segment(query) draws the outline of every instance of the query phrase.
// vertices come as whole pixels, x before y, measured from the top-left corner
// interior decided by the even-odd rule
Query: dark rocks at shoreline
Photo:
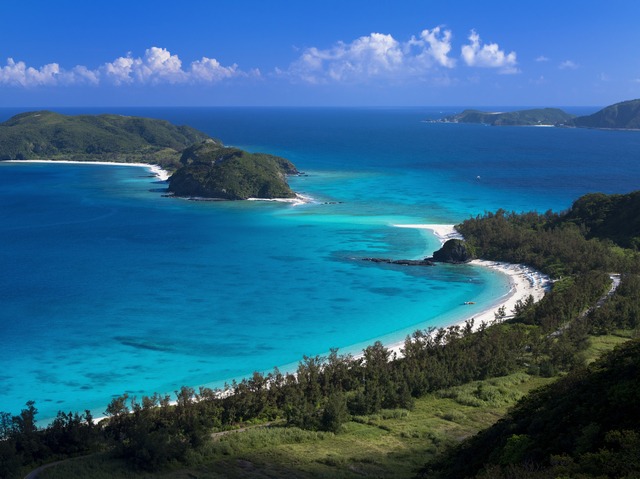
[[[386,258],[362,258],[363,261],[367,261],[377,263],[392,264],[396,265],[409,266],[434,266],[434,263],[430,259],[416,260],[400,259],[402,260],[394,260]]]
[[[425,259],[431,261],[458,264],[466,263],[472,260],[474,256],[464,240],[456,239],[450,239],[444,243],[441,249],[433,253],[433,257]]]

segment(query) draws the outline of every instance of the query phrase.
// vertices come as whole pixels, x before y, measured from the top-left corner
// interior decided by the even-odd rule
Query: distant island
[[[636,99],[613,104],[591,115],[578,117],[567,122],[567,126],[606,129],[629,129],[640,130],[640,99]]]
[[[537,109],[521,110],[509,112],[485,112],[477,110],[468,109],[459,114],[452,115],[433,121],[439,123],[471,123],[484,124],[494,126],[551,126],[571,120],[574,116],[567,113],[560,109],[554,108],[546,108],[542,109]]]
[[[188,126],[177,126],[163,120],[109,114],[68,116],[49,111],[36,111],[19,114],[0,124],[0,160],[61,160],[83,162],[141,163],[160,166],[172,174],[169,180],[169,191],[177,196],[227,200],[291,198],[296,196],[285,181],[288,175],[298,174],[296,167],[286,159],[267,154],[251,153],[235,148],[225,147],[221,142],[198,130]]]
[[[519,110],[508,112],[490,112],[468,109],[459,114],[451,115],[435,120],[429,120],[430,123],[464,123],[481,124],[495,126],[554,126],[605,129],[640,129],[640,99],[621,102],[611,105],[591,115],[577,117],[557,108],[550,108]]]

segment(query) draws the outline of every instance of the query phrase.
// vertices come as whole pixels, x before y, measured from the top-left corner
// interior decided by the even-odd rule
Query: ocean
[[[140,398],[154,392],[171,394],[182,385],[219,387],[257,372],[292,371],[304,356],[326,355],[331,348],[354,355],[376,340],[394,343],[417,329],[446,326],[494,304],[510,288],[506,277],[492,270],[465,265],[412,268],[363,262],[363,257],[418,258],[430,255],[440,244],[427,230],[393,227],[398,224],[453,223],[500,208],[516,211],[562,211],[587,192],[626,193],[640,187],[640,132],[576,129],[440,124],[424,121],[453,113],[462,108],[290,108],[96,108],[56,110],[62,113],[113,113],[153,117],[196,127],[229,145],[284,156],[307,174],[289,179],[293,189],[315,200],[300,206],[268,202],[194,202],[162,196],[167,186],[141,168],[118,166],[0,163],[0,380],[0,410],[17,414],[28,400],[35,400],[41,422],[49,420],[59,411],[90,411],[100,417],[111,399],[125,393]],[[0,109],[1,121],[25,109]],[[579,114],[594,112],[596,108],[572,109]]]

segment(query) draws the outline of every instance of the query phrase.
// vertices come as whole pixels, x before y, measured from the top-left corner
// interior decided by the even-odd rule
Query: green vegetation
[[[286,183],[286,175],[299,174],[294,165],[285,159],[270,155],[257,153],[250,153],[234,148],[225,147],[212,140],[206,140],[186,149],[183,153],[180,161],[183,166],[170,178],[169,190],[179,196],[226,199],[269,198],[291,198],[296,196]]]
[[[544,388],[537,390],[518,403],[504,419],[431,464],[424,471],[424,477],[435,478],[466,477],[491,478],[524,477],[531,478],[566,477],[590,478],[595,477],[637,478],[640,471],[640,339],[635,339],[624,344],[588,367],[577,369],[565,377]]]
[[[206,134],[187,126],[176,126],[163,120],[115,115],[89,115],[69,116],[47,111],[39,111],[18,114],[0,125],[0,160],[59,159],[82,161],[99,161],[140,162],[160,165],[170,170],[178,167],[181,151],[192,144],[210,138]]]
[[[571,126],[593,128],[620,129],[640,129],[640,99],[636,99],[622,102],[609,106],[591,115],[578,117],[568,122],[567,125]]]
[[[556,108],[545,108],[543,109],[533,109],[508,112],[485,112],[477,110],[464,110],[462,113],[446,117],[437,121],[445,123],[476,123],[497,126],[518,126],[553,125],[565,123],[575,116]]]
[[[532,264],[558,278],[552,289],[538,304],[529,299],[516,305],[513,318],[503,323],[456,326],[437,330],[417,331],[405,340],[402,358],[395,357],[380,342],[366,348],[361,359],[339,355],[335,349],[326,357],[304,357],[295,374],[284,374],[276,369],[268,375],[256,374],[221,391],[184,388],[176,392],[177,405],[169,405],[169,397],[117,397],[107,407],[108,420],[95,427],[87,414],[61,414],[54,424],[41,430],[35,426],[36,407],[31,403],[18,415],[0,413],[0,476],[19,477],[25,467],[94,451],[100,454],[51,468],[44,477],[77,477],[101,467],[113,477],[146,477],[262,477],[267,476],[326,477],[408,477],[429,461],[423,471],[443,477],[610,477],[636,477],[640,471],[640,436],[639,386],[640,342],[623,343],[640,332],[640,259],[637,251],[620,247],[609,238],[589,237],[589,227],[577,215],[498,212],[465,221],[459,228],[480,257]],[[458,447],[453,447],[506,415],[509,406],[516,405],[504,420]],[[609,270],[621,273],[621,286],[612,294]],[[560,376],[561,381],[526,397],[534,386],[553,383]],[[598,356],[620,343],[619,349],[599,362]],[[608,217],[598,207],[590,210],[594,218]],[[248,428],[244,432],[226,433],[237,428]]]
[[[197,130],[187,126],[176,126],[163,120],[115,115],[90,115],[68,116],[48,111],[37,111],[17,115],[0,125],[0,160],[28,160],[32,159],[86,161],[102,161],[156,164],[170,171],[175,171],[170,180],[169,190],[179,196],[237,200],[251,198],[291,198],[296,196],[286,183],[286,175],[299,174],[294,165],[285,159],[266,154],[250,153],[234,148],[223,147],[222,143]]]
[[[576,117],[556,108],[531,109],[508,112],[487,112],[476,110],[465,110],[461,113],[448,116],[433,122],[440,123],[473,123],[497,126],[533,126],[537,125],[556,126],[567,126],[608,129],[640,129],[640,99],[621,102],[609,106],[591,115]]]

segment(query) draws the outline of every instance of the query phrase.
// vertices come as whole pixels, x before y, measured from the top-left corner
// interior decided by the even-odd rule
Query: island
[[[640,98],[621,102],[606,107],[591,115],[577,117],[557,108],[550,108],[519,110],[508,112],[489,112],[472,109],[467,109],[460,113],[433,120],[427,120],[426,123],[461,123],[480,124],[494,126],[545,126],[574,127],[602,129],[640,130]]]
[[[190,126],[176,126],[165,120],[109,114],[95,115],[65,115],[49,111],[35,111],[16,115],[0,125],[0,161],[52,160],[78,162],[98,162],[158,165],[172,175],[169,179],[169,191],[173,196],[227,200],[296,198],[295,194],[287,184],[287,176],[299,174],[296,167],[286,159],[261,153],[250,153],[237,148],[225,147],[221,142]]]
[[[467,109],[458,114],[447,116],[441,119],[430,121],[436,123],[469,123],[482,124],[494,126],[553,126],[559,123],[564,123],[572,119],[574,115],[569,114],[558,108],[545,108],[541,109],[536,109],[520,110],[508,112],[487,112],[471,109]]]
[[[259,153],[251,153],[235,148],[225,147],[220,143],[211,139],[207,139],[184,150],[180,161],[182,165],[169,179],[169,191],[177,196],[216,199],[237,200],[253,198],[263,199],[280,198],[295,198],[296,196],[287,183],[287,176],[300,174],[290,161],[280,157]]]

